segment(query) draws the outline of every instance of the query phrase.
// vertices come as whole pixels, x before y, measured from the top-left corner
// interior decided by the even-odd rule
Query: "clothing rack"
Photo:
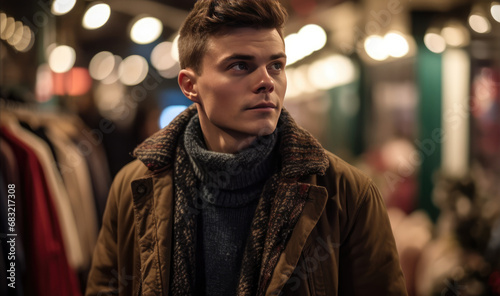
[[[54,106],[47,108],[39,104],[7,99],[0,97],[0,157],[2,161],[0,175],[1,188],[15,187],[16,225],[13,232],[17,238],[15,263],[19,268],[15,275],[18,287],[16,295],[55,295],[82,295],[107,196],[111,180],[102,143],[93,142],[91,149],[82,152],[83,144],[92,141],[88,139],[89,129],[76,115]],[[2,238],[2,270],[7,270],[10,263],[5,251],[9,248],[5,239]],[[8,197],[3,194],[0,198],[2,216],[7,216]],[[8,234],[10,230],[0,223],[2,234]],[[1,282],[3,288],[9,283]],[[0,287],[0,294],[5,295]],[[5,276],[0,281],[6,281]]]

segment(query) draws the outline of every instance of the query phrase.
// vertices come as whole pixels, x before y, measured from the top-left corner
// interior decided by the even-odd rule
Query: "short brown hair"
[[[278,0],[198,0],[182,25],[178,42],[180,64],[182,69],[191,68],[199,74],[201,73],[201,65],[203,57],[206,51],[206,46],[208,38],[217,34],[229,28],[236,28],[249,27],[258,29],[265,28],[275,28],[283,40],[283,31],[285,22],[287,18],[287,12]]]

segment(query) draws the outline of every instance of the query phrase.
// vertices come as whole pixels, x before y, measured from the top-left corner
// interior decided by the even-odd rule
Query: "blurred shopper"
[[[283,28],[286,17],[285,9],[276,0],[203,0],[196,3],[181,29],[179,43],[181,70],[177,79],[182,90],[194,104],[179,116],[168,126],[143,142],[134,152],[137,159],[123,169],[117,176],[111,189],[87,287],[87,295],[300,295],[407,295],[392,232],[382,198],[370,179],[334,155],[324,150],[309,133],[297,126],[283,107],[286,85]]]

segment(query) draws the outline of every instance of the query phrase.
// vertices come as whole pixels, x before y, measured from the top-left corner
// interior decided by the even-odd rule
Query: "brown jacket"
[[[297,191],[307,188],[307,201],[270,278],[265,295],[363,295],[407,295],[393,236],[382,197],[372,181],[359,171],[332,154],[324,150],[308,133],[297,127],[285,110],[280,120],[288,123],[288,135],[281,136],[282,170],[286,170],[280,183],[286,194],[304,194]],[[175,143],[195,109],[190,108],[170,126],[148,140],[136,154],[139,159],[132,162],[119,172],[112,186],[103,220],[103,224],[95,251],[87,288],[86,295],[168,295],[171,271],[173,235],[173,176],[171,163],[174,159]],[[288,149],[296,143],[306,143],[307,153],[298,149]]]

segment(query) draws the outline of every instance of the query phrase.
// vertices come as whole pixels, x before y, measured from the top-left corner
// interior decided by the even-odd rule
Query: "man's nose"
[[[256,93],[270,93],[274,91],[274,80],[270,74],[269,73],[266,67],[263,67],[258,69],[255,73],[257,81],[257,83],[254,89],[255,94]]]

